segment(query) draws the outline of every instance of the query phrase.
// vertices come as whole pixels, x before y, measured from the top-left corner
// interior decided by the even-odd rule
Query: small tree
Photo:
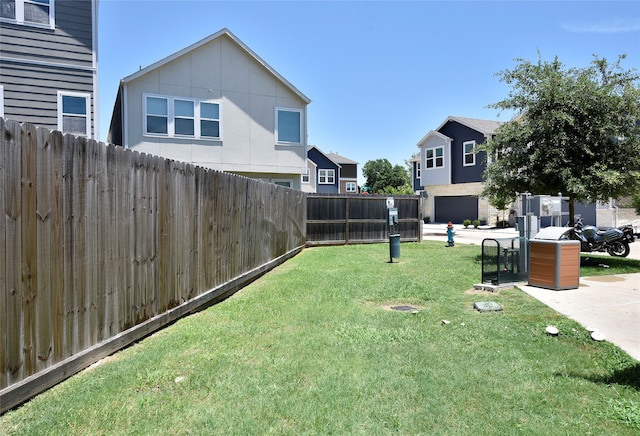
[[[409,176],[406,169],[399,165],[392,166],[390,162],[386,159],[379,159],[366,162],[363,168],[363,174],[366,179],[366,185],[370,187],[372,193],[399,193],[390,191],[393,189],[398,190],[404,190],[405,185],[410,186]]]
[[[604,201],[637,193],[640,187],[640,93],[638,86],[639,76],[635,70],[623,70],[620,63],[626,57],[622,54],[613,65],[595,56],[589,68],[567,68],[556,58],[550,63],[539,59],[537,65],[518,58],[519,64],[512,70],[506,70],[498,74],[512,89],[507,98],[490,106],[502,110],[514,110],[520,115],[499,127],[495,137],[488,140],[482,149],[486,150],[489,161],[484,174],[485,187],[483,193],[496,206],[515,200],[519,193],[552,194],[560,192],[570,199],[570,220],[573,225],[575,201]]]

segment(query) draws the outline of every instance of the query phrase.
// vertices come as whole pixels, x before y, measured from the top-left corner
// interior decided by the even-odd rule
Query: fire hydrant
[[[449,221],[447,225],[447,241],[448,243],[446,247],[453,247],[454,245],[454,236],[455,232],[454,227],[451,221]]]

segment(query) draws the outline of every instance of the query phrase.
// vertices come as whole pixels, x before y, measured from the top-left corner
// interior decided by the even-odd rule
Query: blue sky
[[[508,96],[509,89],[495,74],[513,68],[518,57],[536,63],[539,55],[548,62],[556,56],[568,67],[586,67],[596,54],[613,62],[621,54],[628,55],[622,64],[625,69],[640,68],[640,1],[337,1],[99,0],[98,32],[100,139],[106,138],[119,80],[226,27],[312,101],[308,108],[308,143],[357,161],[360,169],[368,161],[382,158],[401,165],[417,151],[416,143],[429,131],[436,128],[450,115],[506,121],[510,115],[486,107]]]

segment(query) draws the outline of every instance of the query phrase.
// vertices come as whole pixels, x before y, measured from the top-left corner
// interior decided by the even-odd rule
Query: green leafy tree
[[[537,64],[520,59],[514,70],[506,70],[496,74],[511,87],[508,98],[489,106],[501,110],[512,110],[520,115],[499,127],[495,136],[483,146],[489,159],[484,175],[484,193],[493,205],[504,205],[514,200],[520,193],[543,194],[561,193],[569,198],[570,221],[573,225],[575,201],[603,201],[624,196],[632,196],[640,190],[640,90],[638,86],[640,78],[636,70],[623,70],[620,62],[626,57],[622,55],[612,64],[596,56],[587,68],[567,68],[556,58],[551,62],[544,62],[540,57]]]
[[[363,175],[366,179],[366,185],[370,187],[371,193],[400,193],[399,190],[406,190],[407,185],[410,190],[410,178],[407,170],[400,165],[392,166],[390,162],[386,159],[379,159],[366,162],[363,167]],[[412,191],[407,192],[412,194]],[[396,190],[395,192],[391,191]]]

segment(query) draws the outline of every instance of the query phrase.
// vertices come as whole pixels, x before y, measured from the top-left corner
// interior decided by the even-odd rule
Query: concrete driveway
[[[603,334],[606,340],[614,344],[640,362],[640,270],[639,273],[592,277],[580,277],[579,288],[575,289],[558,291],[525,285],[516,286],[558,312],[578,322],[586,329],[595,330]],[[455,243],[482,245],[483,240],[489,238],[497,239],[517,237],[519,233],[512,228],[508,229],[465,229],[461,226],[456,226]],[[446,245],[446,224],[423,224],[423,240],[439,240]],[[628,258],[640,259],[640,241],[636,241],[630,245],[631,251]]]

